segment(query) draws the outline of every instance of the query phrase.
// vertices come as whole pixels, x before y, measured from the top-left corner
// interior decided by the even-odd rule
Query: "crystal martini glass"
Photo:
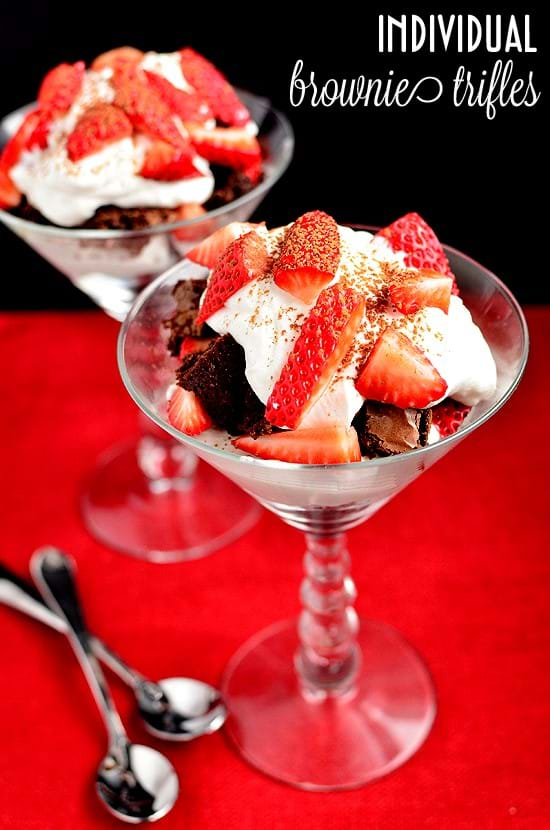
[[[505,403],[519,383],[528,354],[528,333],[522,311],[508,289],[488,270],[456,250],[445,248],[465,302],[492,349],[498,372],[497,390],[491,399],[474,406],[459,432],[435,444],[400,455],[333,466],[292,464],[241,455],[180,434],[166,418],[167,389],[173,382],[176,362],[165,351],[162,321],[173,313],[172,285],[180,279],[193,275],[193,265],[186,260],[150,285],[138,299],[126,319],[119,338],[119,367],[129,393],[147,416],[289,524],[305,532],[304,578],[300,588],[302,611],[297,621],[279,622],[251,637],[231,660],[224,676],[223,690],[230,714],[226,731],[245,759],[271,777],[308,790],[332,790],[356,787],[396,769],[419,748],[429,733],[437,708],[432,680],[423,660],[393,627],[369,620],[359,622],[354,608],[356,589],[352,581],[345,532],[364,521],[487,420]],[[156,341],[154,361],[143,361],[144,346]]]
[[[201,557],[238,537],[254,523],[260,513],[257,503],[207,465],[197,463],[197,456],[180,442],[175,442],[143,418],[144,431],[140,439],[107,449],[89,478],[82,496],[82,509],[85,522],[91,533],[112,548],[141,557],[162,562]],[[259,139],[264,152],[264,179],[247,194],[197,218],[138,231],[75,229],[37,224],[0,209],[0,220],[97,303],[111,317],[122,322],[140,290],[159,274],[179,261],[186,251],[220,227],[231,222],[247,220],[286,169],[292,157],[294,144],[293,131],[287,119],[263,98],[241,91],[240,95],[259,127]],[[10,114],[0,122],[0,148],[16,130],[26,112],[35,105],[29,105]],[[151,344],[147,344],[142,360],[151,361]]]

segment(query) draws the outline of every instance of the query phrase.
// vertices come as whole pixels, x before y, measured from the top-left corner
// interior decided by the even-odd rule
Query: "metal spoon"
[[[223,725],[227,716],[227,711],[218,690],[206,683],[192,678],[178,677],[162,679],[156,682],[146,677],[131,667],[95,636],[91,638],[91,646],[96,656],[123,680],[134,692],[140,713],[149,732],[160,738],[176,741],[188,741],[216,731]],[[46,624],[60,632],[68,633],[65,621],[46,606],[37,590],[29,583],[22,579],[0,562],[0,601]],[[47,547],[36,552],[56,551],[58,549]]]
[[[113,701],[102,671],[91,647],[91,636],[88,632],[74,582],[72,561],[62,553],[52,549],[34,554],[31,560],[31,572],[48,605],[59,615],[64,617],[68,628],[67,635],[88,681],[106,725],[109,738],[108,753],[99,765],[96,777],[96,791],[109,811],[122,820],[134,823],[157,820],[169,812],[177,799],[179,788],[177,774],[169,761],[159,752],[149,747],[130,743]]]

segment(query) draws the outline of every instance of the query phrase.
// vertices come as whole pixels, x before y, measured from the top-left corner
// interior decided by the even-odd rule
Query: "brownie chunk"
[[[387,404],[370,401],[366,401],[352,423],[357,431],[362,454],[372,457],[393,455],[402,453],[418,447],[426,445],[431,422],[431,410],[410,409],[406,410]]]
[[[180,280],[174,287],[172,293],[175,299],[177,307],[176,312],[172,318],[164,321],[164,326],[171,331],[167,346],[169,351],[173,356],[178,356],[183,339],[188,336],[199,337],[205,337],[215,334],[207,325],[197,325],[196,320],[199,308],[199,301],[206,287],[206,278]]]
[[[254,188],[259,182],[253,183],[247,175],[241,171],[233,171],[227,168],[211,165],[211,168],[215,178],[215,189],[208,201],[204,204],[207,210],[212,210],[222,206],[244,195]]]
[[[269,430],[269,425],[263,424],[265,411],[265,407],[257,397],[245,377],[245,357],[243,348],[229,335],[216,338],[205,351],[197,354],[191,365],[185,361],[177,372],[177,383],[185,389],[192,391],[198,396],[206,411],[216,425],[232,434],[241,434],[245,432],[257,435]]]

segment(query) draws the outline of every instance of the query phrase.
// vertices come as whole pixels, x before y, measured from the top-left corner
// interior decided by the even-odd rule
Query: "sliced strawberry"
[[[179,89],[172,85],[167,79],[152,71],[147,70],[143,71],[149,84],[167,105],[173,113],[177,115],[185,122],[201,123],[213,117],[211,109],[202,96]]]
[[[404,314],[414,314],[420,309],[426,307],[438,307],[446,313],[448,312],[453,282],[452,277],[443,275],[434,271],[424,268],[416,272],[410,271],[389,288],[390,298],[395,307]]]
[[[113,76],[112,82],[116,92],[115,103],[124,110],[136,130],[143,132],[152,137],[166,142],[176,147],[187,147],[188,140],[177,126],[170,108],[148,84],[144,74],[140,76],[134,68],[130,67]]]
[[[224,305],[228,298],[244,285],[267,272],[271,262],[264,239],[253,230],[234,240],[219,257],[209,278],[203,302],[197,317],[197,323],[204,322],[216,311]]]
[[[6,169],[2,166],[0,166],[0,209],[17,207],[21,200],[21,194],[11,180]]]
[[[246,222],[233,222],[218,229],[199,243],[199,244],[186,253],[187,258],[194,262],[209,268],[213,268],[222,252],[227,248],[229,244],[239,237],[259,226]]]
[[[183,242],[203,237],[205,233],[208,233],[209,227],[209,222],[204,221],[193,224],[189,226],[184,226],[173,231],[172,234],[175,240]],[[190,203],[181,205],[177,209],[177,221],[197,218],[206,214],[206,209],[201,205],[197,203]]]
[[[100,71],[106,68],[111,68],[114,72],[135,66],[144,58],[144,53],[139,50],[132,47],[119,47],[98,55],[91,65],[91,69],[95,71]]]
[[[449,398],[432,408],[432,423],[438,430],[441,437],[446,437],[455,433],[459,428],[470,411],[471,407],[460,403],[453,399]]]
[[[85,72],[85,65],[82,60],[74,64],[62,63],[48,72],[43,80],[38,93],[39,109],[48,110],[52,117],[63,114],[69,110],[77,96],[81,88]]]
[[[190,336],[186,336],[182,341],[179,354],[180,360],[188,354],[195,353],[199,353],[205,351],[212,342],[213,342],[214,338],[199,338]]]
[[[181,64],[183,73],[188,82],[208,103],[216,119],[226,124],[234,126],[242,126],[250,120],[250,115],[245,105],[241,102],[233,88],[222,73],[209,61],[191,48],[186,48],[180,51]]]
[[[409,267],[429,269],[453,278],[453,293],[458,293],[452,270],[440,242],[432,229],[417,213],[409,213],[377,232],[376,236],[385,238],[393,251],[406,253],[404,264]]]
[[[230,167],[239,170],[256,169],[259,164],[261,169],[261,149],[256,137],[251,135],[244,128],[219,128],[209,129],[193,124],[187,124],[191,139],[199,155],[212,163]]]
[[[424,354],[406,335],[392,327],[388,327],[377,340],[355,384],[356,388],[364,398],[394,405],[401,408],[423,408],[443,397],[447,389],[446,383],[432,364]]]
[[[364,310],[364,299],[351,289],[335,285],[323,290],[302,326],[300,333],[267,402],[266,409],[266,419],[276,426],[295,429],[309,410],[326,389],[346,355],[361,321]]]
[[[305,214],[295,221],[286,236],[279,258],[274,267],[274,282],[282,289],[306,303],[312,303],[318,295],[334,278],[340,259],[340,237],[337,224],[332,217],[321,211],[312,211]]]
[[[36,131],[42,120],[42,116],[39,110],[34,110],[26,115],[23,121],[18,129],[8,141],[2,151],[0,158],[0,166],[7,170],[14,166],[18,162],[22,152],[27,149],[31,149],[34,144],[34,138]]]
[[[212,426],[212,422],[199,399],[192,391],[186,390],[177,385],[168,403],[168,419],[171,424],[179,430],[187,435],[197,435]]]
[[[261,180],[263,169],[261,154],[256,160],[252,162],[242,169],[243,175],[247,177],[254,186]]]
[[[280,432],[262,436],[256,439],[249,436],[238,437],[232,441],[233,445],[242,451],[263,459],[270,459],[303,464],[335,464],[362,461],[357,434],[353,427],[349,428],[342,426],[309,428]]]
[[[146,153],[143,164],[139,172],[142,177],[166,181],[178,180],[183,178],[203,175],[194,165],[194,153],[191,145],[177,147],[160,140],[156,140],[151,144]]]
[[[73,131],[67,138],[67,150],[69,158],[73,161],[77,161],[102,149],[109,144],[121,139],[132,135],[133,130],[129,119],[119,107],[109,104],[97,104],[85,111],[77,122]]]

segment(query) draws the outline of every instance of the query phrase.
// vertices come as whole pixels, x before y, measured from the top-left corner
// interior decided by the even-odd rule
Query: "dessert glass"
[[[207,465],[198,464],[195,454],[157,429],[146,419],[142,419],[146,430],[140,440],[108,449],[102,456],[82,495],[82,509],[86,525],[93,535],[114,549],[156,561],[172,561],[200,557],[236,538],[253,524],[259,514],[257,504]],[[220,227],[231,222],[247,220],[288,166],[293,154],[294,142],[293,132],[288,120],[265,99],[243,91],[238,92],[259,127],[259,138],[265,153],[263,181],[245,195],[198,218],[134,231],[76,229],[37,224],[0,209],[0,220],[97,303],[111,317],[122,322],[139,292],[155,277],[178,262],[187,250]],[[17,128],[22,114],[35,105],[28,105],[6,116],[0,123],[0,147]],[[150,360],[151,352],[147,347],[143,360]]]
[[[488,270],[456,250],[445,248],[465,302],[493,351],[498,373],[497,389],[492,398],[474,407],[459,432],[435,444],[400,455],[332,466],[292,464],[239,455],[184,435],[170,425],[166,416],[167,389],[174,381],[175,360],[166,353],[162,321],[174,312],[171,288],[179,279],[194,275],[194,266],[186,260],[159,278],[141,294],[122,326],[118,346],[120,373],[131,396],[147,416],[287,522],[305,533],[304,577],[300,590],[302,610],[298,620],[278,622],[255,635],[238,650],[226,670],[222,686],[230,714],[227,724],[228,735],[247,761],[272,777],[307,790],[332,790],[356,787],[396,769],[418,749],[429,733],[437,708],[431,676],[419,654],[388,624],[366,620],[359,622],[353,606],[356,592],[350,573],[350,559],[344,533],[366,519],[500,409],[518,385],[527,360],[528,334],[522,311],[508,289]],[[155,343],[154,359],[145,363],[142,356],[150,343]]]

